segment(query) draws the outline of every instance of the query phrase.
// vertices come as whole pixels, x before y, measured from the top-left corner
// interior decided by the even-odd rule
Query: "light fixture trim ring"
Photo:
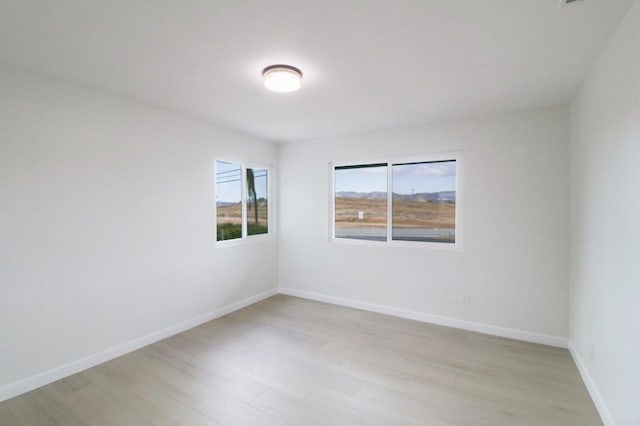
[[[290,65],[280,64],[274,64],[276,65],[271,65],[264,68],[262,74],[264,76],[265,76],[272,71],[280,69],[288,71],[293,72],[299,75],[299,79],[303,77],[303,75],[302,71],[298,68]]]

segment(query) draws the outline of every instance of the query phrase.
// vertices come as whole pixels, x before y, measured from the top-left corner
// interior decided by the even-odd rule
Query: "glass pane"
[[[242,238],[242,168],[240,164],[230,163],[222,161],[216,161],[216,207],[217,239],[218,241]]]
[[[456,176],[456,160],[449,161],[429,162],[403,164],[393,164],[392,169],[393,178],[392,211],[392,240],[455,243]]]
[[[255,169],[247,168],[247,235],[267,234],[268,230],[268,181],[267,170],[259,169]]]
[[[342,238],[383,241],[387,241],[387,164],[335,167],[335,238]]]

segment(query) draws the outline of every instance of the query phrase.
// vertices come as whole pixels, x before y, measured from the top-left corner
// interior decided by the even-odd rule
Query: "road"
[[[393,228],[392,234],[394,240],[409,241],[432,242],[443,242],[452,243],[455,237],[455,229],[411,228]],[[375,241],[386,241],[386,229],[382,228],[338,228],[336,231],[336,238],[345,238],[366,240]]]

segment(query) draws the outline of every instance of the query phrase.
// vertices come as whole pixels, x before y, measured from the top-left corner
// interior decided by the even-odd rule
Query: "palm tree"
[[[258,202],[256,189],[255,182],[254,172],[252,168],[247,168],[247,183],[248,195],[250,204],[253,202],[255,219],[255,223],[258,224]]]

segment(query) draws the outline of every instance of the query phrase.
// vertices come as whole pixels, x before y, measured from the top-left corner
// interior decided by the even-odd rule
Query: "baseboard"
[[[190,319],[139,338],[111,348],[101,352],[72,362],[0,388],[0,402],[14,397],[87,369],[159,341],[235,311],[270,297],[278,293],[278,289],[274,288],[207,313]]]
[[[407,310],[349,299],[325,295],[317,293],[288,288],[279,287],[279,292],[283,294],[364,310],[434,324],[472,331],[486,334],[557,347],[563,348],[567,348],[567,339],[560,337],[547,335],[507,328],[442,316]]]
[[[588,371],[585,364],[582,359],[573,342],[569,340],[568,344],[568,348],[573,359],[578,369],[584,383],[605,426],[613,426],[617,424],[606,405],[602,397]]]

